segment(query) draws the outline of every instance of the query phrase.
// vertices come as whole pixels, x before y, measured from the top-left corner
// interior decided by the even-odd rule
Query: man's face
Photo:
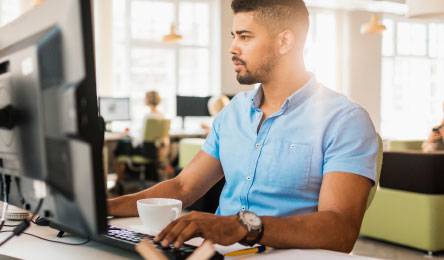
[[[232,58],[235,72],[237,72],[237,79],[240,84],[253,84],[266,82],[270,73],[274,69],[277,58],[276,48],[273,44],[273,40],[266,27],[259,24],[254,21],[254,12],[241,12],[234,16],[232,32],[233,39],[231,47],[229,51],[233,56]]]

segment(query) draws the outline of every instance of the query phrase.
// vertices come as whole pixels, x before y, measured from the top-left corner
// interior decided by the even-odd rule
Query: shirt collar
[[[317,87],[317,83],[316,78],[311,72],[310,77],[306,84],[296,91],[286,99],[281,108],[282,111],[287,109],[296,107],[303,103],[305,100],[312,96],[312,94],[316,91]],[[258,109],[261,103],[264,94],[263,93],[262,85],[260,84],[258,88],[254,91],[252,93],[250,97],[252,106],[254,109]]]

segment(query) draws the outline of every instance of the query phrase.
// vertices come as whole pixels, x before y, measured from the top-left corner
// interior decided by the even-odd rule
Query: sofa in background
[[[430,254],[444,250],[444,153],[425,153],[412,150],[408,151],[390,151],[384,152],[380,183],[380,186],[376,192],[373,202],[366,212],[361,229],[361,235],[411,247],[426,251]]]
[[[421,151],[422,149],[422,143],[425,141],[421,140],[390,140],[388,143],[388,149],[386,150],[393,151],[405,151],[412,150]]]

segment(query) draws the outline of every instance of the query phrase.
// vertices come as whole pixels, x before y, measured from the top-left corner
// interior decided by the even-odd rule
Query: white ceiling
[[[407,7],[405,3],[406,0],[305,0],[306,4],[311,7],[329,8],[333,9],[356,10],[362,10],[374,12],[387,13],[403,15],[407,14]]]

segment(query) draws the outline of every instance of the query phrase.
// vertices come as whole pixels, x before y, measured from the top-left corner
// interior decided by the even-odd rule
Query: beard
[[[236,57],[233,57],[233,60],[241,61],[245,68],[245,73],[243,74],[240,72],[237,73],[237,79],[240,84],[251,85],[253,84],[266,82],[269,74],[274,67],[276,63],[277,58],[274,51],[272,50],[263,58],[261,63],[255,71],[250,71],[247,66],[246,62]]]

